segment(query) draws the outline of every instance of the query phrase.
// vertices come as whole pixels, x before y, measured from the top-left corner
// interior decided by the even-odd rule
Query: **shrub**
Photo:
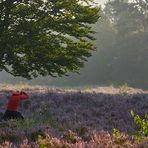
[[[141,119],[138,114],[137,116],[132,110],[131,113],[131,114],[134,119],[135,124],[139,127],[139,129],[137,133],[138,136],[148,136],[148,114],[145,115],[145,119]]]

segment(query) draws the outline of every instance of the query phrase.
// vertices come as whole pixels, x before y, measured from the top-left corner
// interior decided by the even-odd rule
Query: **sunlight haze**
[[[97,3],[102,5],[108,0],[95,0],[96,3],[97,1]]]

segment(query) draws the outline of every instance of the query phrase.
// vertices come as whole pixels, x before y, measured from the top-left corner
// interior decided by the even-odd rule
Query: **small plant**
[[[53,144],[51,138],[48,137],[48,138],[43,137],[42,135],[38,135],[38,140],[37,141],[39,145],[39,148],[46,148],[48,147],[51,148],[55,146]]]
[[[113,89],[116,88],[115,84],[111,82],[109,86],[109,88]]]
[[[121,142],[121,134],[119,130],[118,132],[118,130],[114,128],[112,133],[113,137],[118,141],[116,141],[119,145]]]
[[[115,137],[116,138],[121,136],[120,131],[119,131],[115,128],[114,128],[112,133],[113,137]]]
[[[82,140],[81,139],[76,133],[75,133],[70,130],[69,130],[65,132],[64,131],[62,138],[64,140],[68,142],[69,143],[73,143],[74,144]]]
[[[120,91],[119,91],[121,95],[123,95],[127,93],[130,87],[129,87],[127,83],[125,83],[120,87]]]
[[[145,115],[145,119],[141,119],[138,114],[137,116],[132,110],[131,113],[131,114],[134,119],[134,121],[136,124],[137,126],[138,124],[139,130],[137,134],[139,135],[137,136],[148,136],[148,114]]]
[[[129,85],[126,83],[124,83],[122,87],[126,90],[129,89]]]

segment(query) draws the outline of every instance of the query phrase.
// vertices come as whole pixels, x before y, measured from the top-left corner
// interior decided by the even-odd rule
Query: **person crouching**
[[[7,98],[9,99],[7,105],[7,109],[2,118],[3,120],[16,119],[24,119],[24,118],[20,112],[18,112],[18,108],[21,101],[24,100],[28,99],[29,97],[29,96],[26,92],[20,91],[22,92],[17,91],[13,91],[12,94]]]

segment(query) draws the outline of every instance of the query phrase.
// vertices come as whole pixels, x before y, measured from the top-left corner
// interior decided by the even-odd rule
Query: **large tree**
[[[82,67],[85,60],[91,55],[91,51],[96,48],[92,45],[93,36],[94,32],[89,24],[93,24],[98,21],[99,15],[99,9],[94,4],[93,0],[0,0],[0,71],[4,70],[9,73],[15,76],[20,76],[29,79],[36,77],[40,75],[44,76],[48,75],[55,76],[59,76],[66,75],[68,71],[76,72]]]

